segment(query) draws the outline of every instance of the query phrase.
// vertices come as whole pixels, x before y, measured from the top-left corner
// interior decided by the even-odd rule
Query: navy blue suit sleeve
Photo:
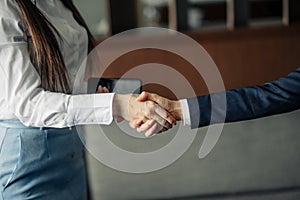
[[[286,77],[277,80],[260,86],[256,86],[241,88],[225,91],[227,102],[227,109],[221,109],[214,105],[215,108],[211,108],[211,99],[213,95],[218,102],[218,98],[223,92],[202,96],[191,98],[188,99],[191,121],[191,128],[194,128],[206,126],[210,124],[221,123],[221,119],[225,117],[225,122],[233,122],[253,119],[288,112],[300,109],[300,67],[297,70],[291,73]],[[214,119],[212,119],[212,112],[214,112]]]

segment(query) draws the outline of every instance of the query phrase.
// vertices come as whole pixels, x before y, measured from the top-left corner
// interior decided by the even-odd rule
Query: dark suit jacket
[[[188,99],[191,121],[191,128],[194,128],[206,126],[210,124],[220,123],[223,117],[226,113],[225,122],[233,122],[258,118],[292,111],[300,109],[300,67],[297,70],[291,73],[286,77],[280,79],[260,86],[256,86],[241,88],[225,91],[227,99],[227,109],[221,109],[216,106],[211,110],[211,96],[215,95],[216,99],[223,93],[219,93],[191,98]],[[214,119],[210,119],[214,111]]]

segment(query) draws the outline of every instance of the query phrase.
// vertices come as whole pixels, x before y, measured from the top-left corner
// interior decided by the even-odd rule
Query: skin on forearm
[[[171,101],[170,104],[170,109],[169,107],[170,114],[172,114],[175,118],[177,121],[181,121],[182,119],[182,112],[181,105],[180,101]]]
[[[112,110],[113,108],[113,116],[118,116],[122,117],[126,120],[129,120],[129,112],[128,107],[131,96],[132,95],[127,95],[115,94],[114,96]]]

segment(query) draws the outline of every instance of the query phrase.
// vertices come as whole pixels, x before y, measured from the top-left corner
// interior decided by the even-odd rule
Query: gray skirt
[[[83,148],[82,144],[75,128],[70,129],[40,128],[26,127],[18,121],[13,121],[0,121],[0,200],[15,200],[38,199],[44,199],[83,200],[87,199],[87,188]]]

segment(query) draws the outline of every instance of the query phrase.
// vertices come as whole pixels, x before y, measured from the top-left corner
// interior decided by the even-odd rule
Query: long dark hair
[[[27,43],[29,43],[29,49],[31,61],[36,67],[41,78],[41,87],[46,90],[53,92],[61,91],[65,93],[70,93],[70,90],[68,73],[62,54],[60,50],[59,43],[56,37],[60,38],[57,30],[48,20],[38,8],[29,0],[15,0],[21,12],[21,16],[24,22],[25,26],[23,30],[25,35],[27,35],[27,31],[31,36],[31,40]],[[71,0],[61,0],[65,7],[72,11],[74,17],[77,22],[86,29],[88,34],[89,42],[88,46],[89,52],[93,49],[95,45],[95,41],[86,24],[78,11]]]

